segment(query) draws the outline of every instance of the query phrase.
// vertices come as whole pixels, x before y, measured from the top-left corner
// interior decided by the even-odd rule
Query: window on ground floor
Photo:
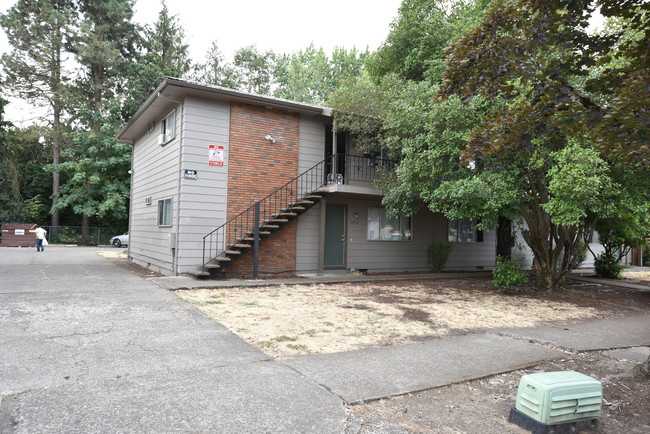
[[[368,240],[375,241],[407,241],[411,240],[412,234],[412,222],[411,217],[401,215],[398,217],[389,217],[386,213],[386,209],[379,207],[368,207]]]
[[[158,203],[158,218],[157,222],[158,226],[172,226],[172,198],[167,199],[159,200]]]
[[[457,220],[450,220],[448,228],[448,242],[483,242],[483,231],[477,230],[476,227],[476,221],[470,219],[465,218]]]

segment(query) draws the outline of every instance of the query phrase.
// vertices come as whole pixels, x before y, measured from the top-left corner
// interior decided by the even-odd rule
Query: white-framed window
[[[483,242],[483,232],[476,229],[476,221],[466,218],[458,220],[450,220],[448,228],[448,242]]]
[[[368,220],[367,239],[370,241],[410,241],[412,238],[412,221],[410,217],[401,215],[395,218],[389,217],[386,213],[386,209],[381,207],[368,207]]]
[[[160,144],[165,144],[175,138],[175,110],[172,110],[166,117],[161,120],[160,125]]]
[[[157,226],[172,226],[172,201],[171,197],[166,199],[158,200],[158,207]]]

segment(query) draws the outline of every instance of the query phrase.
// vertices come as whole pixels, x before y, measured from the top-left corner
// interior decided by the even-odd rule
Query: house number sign
[[[194,170],[186,169],[184,171],[184,178],[187,179],[198,180],[198,171]]]

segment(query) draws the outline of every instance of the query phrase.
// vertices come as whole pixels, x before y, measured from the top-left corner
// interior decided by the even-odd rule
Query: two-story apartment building
[[[229,278],[317,272],[333,269],[365,269],[372,272],[387,271],[427,270],[426,253],[428,244],[434,239],[451,241],[454,246],[446,268],[456,270],[490,269],[495,265],[496,247],[495,231],[476,232],[471,221],[448,221],[443,215],[422,211],[415,215],[390,218],[381,204],[382,193],[373,182],[395,163],[383,159],[364,155],[355,148],[354,140],[346,134],[334,133],[331,109],[169,78],[162,83],[118,134],[118,140],[133,145],[129,254],[132,261],[169,275],[209,271],[223,273]]]

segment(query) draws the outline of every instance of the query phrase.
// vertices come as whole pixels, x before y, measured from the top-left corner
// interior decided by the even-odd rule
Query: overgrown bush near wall
[[[597,276],[603,278],[620,279],[623,268],[618,259],[612,254],[602,253],[595,259],[594,264],[595,271]]]
[[[492,273],[492,285],[502,292],[507,289],[510,289],[516,286],[521,286],[527,284],[529,281],[529,276],[526,272],[522,271],[522,265],[514,263],[510,260],[504,259],[500,256],[497,256],[497,263]]]
[[[451,252],[453,247],[451,243],[444,241],[439,241],[433,240],[429,245],[427,249],[427,261],[432,267],[434,272],[441,272],[449,258]]]

